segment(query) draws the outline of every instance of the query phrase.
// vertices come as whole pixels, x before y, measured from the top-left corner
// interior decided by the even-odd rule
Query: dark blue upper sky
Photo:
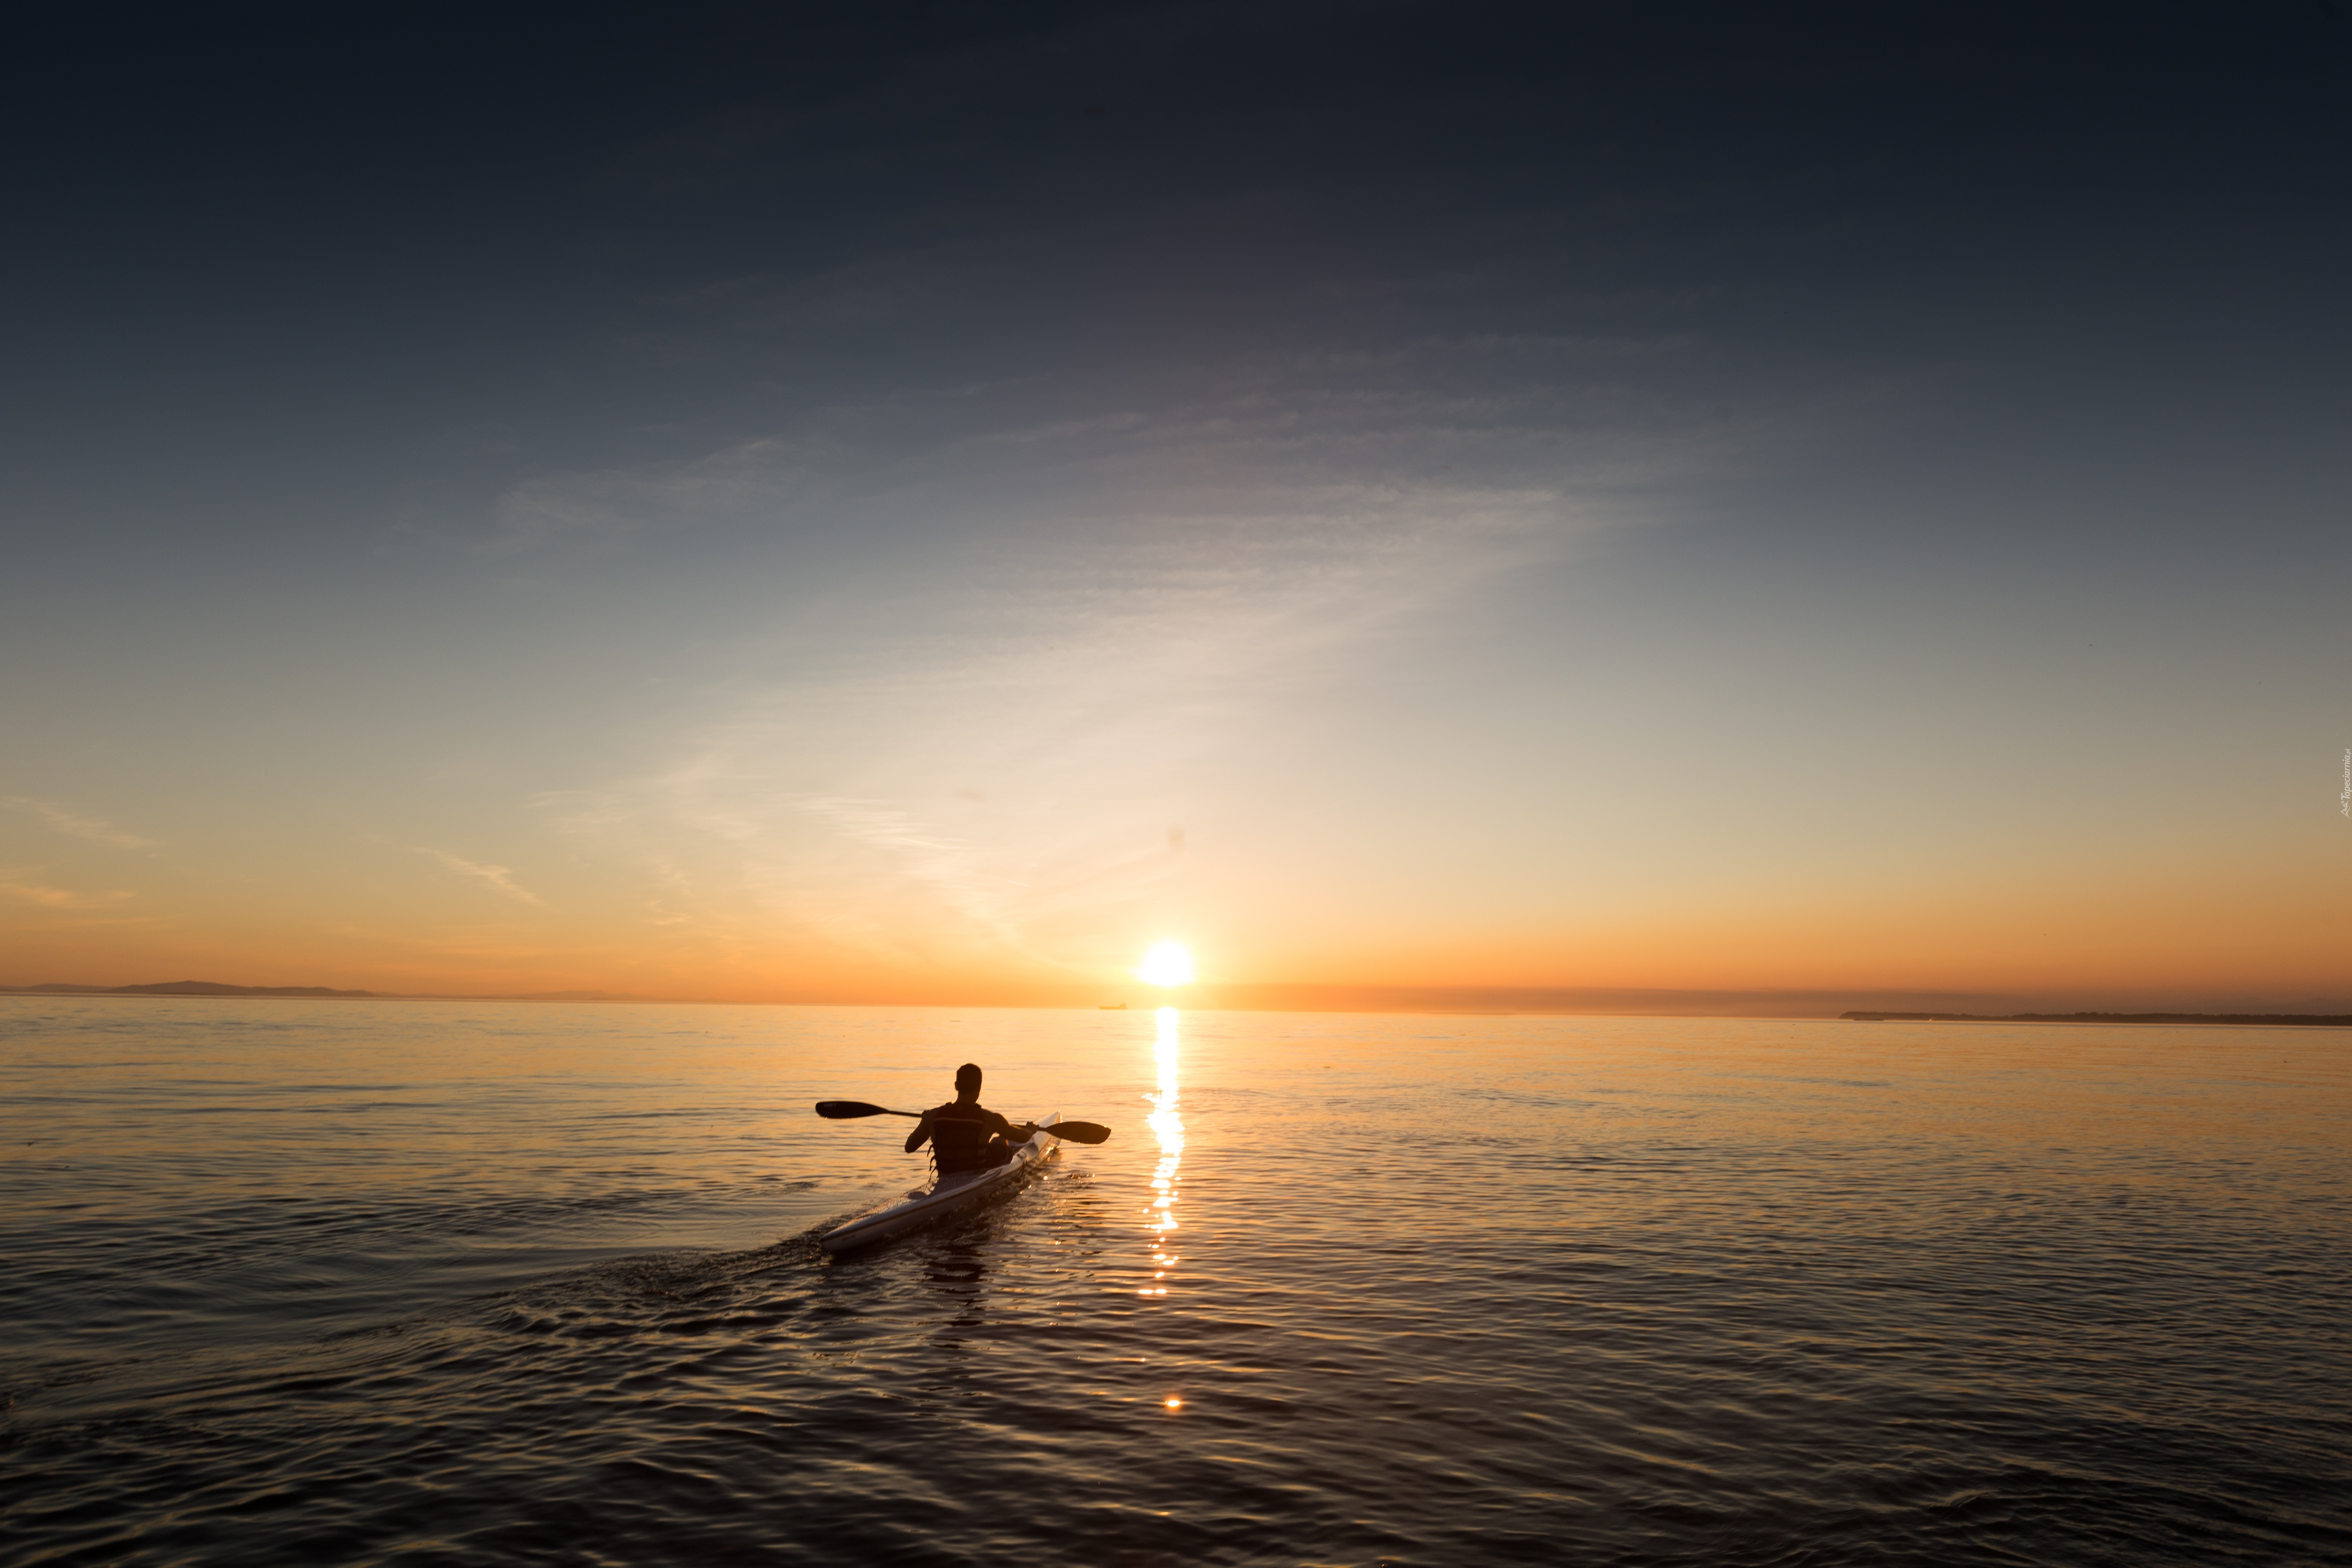
[[[1686,416],[1931,374],[1959,414],[1933,444],[2027,459],[2154,432],[2226,453],[2292,455],[2324,442],[2339,379],[2351,28],[2337,6],[1297,6],[516,7],[252,7],[95,12],[15,25],[7,70],[6,397],[10,510],[80,527],[163,484],[239,535],[327,499],[409,502],[452,519],[547,466],[691,455],[906,383],[1054,381],[1069,400],[1181,398],[1253,354],[1391,350],[1441,333],[1693,340],[1671,366],[1616,377]],[[1543,369],[1483,366],[1464,379],[1528,390]]]

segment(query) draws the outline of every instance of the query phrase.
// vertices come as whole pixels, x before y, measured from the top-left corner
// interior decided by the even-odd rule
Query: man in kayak
[[[932,1143],[937,1169],[941,1175],[995,1168],[1011,1161],[1014,1142],[1024,1142],[1037,1131],[1034,1122],[1018,1126],[977,1103],[983,1075],[979,1066],[966,1062],[955,1074],[957,1100],[924,1111],[904,1144],[908,1152],[915,1152],[928,1141]]]

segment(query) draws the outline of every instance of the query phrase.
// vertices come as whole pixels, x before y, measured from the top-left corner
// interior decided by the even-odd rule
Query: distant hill
[[[1961,1021],[2112,1024],[2279,1026],[2314,1027],[2352,1027],[2352,1015],[2147,1013],[2130,1014],[2091,1012],[1989,1016],[1958,1013],[1849,1011],[1840,1015],[1842,1019],[1858,1021]]]
[[[422,999],[568,1001],[635,1001],[642,998],[600,991],[568,991],[522,994],[427,995],[339,989],[318,986],[247,986],[204,981],[184,981],[109,987],[52,983],[27,986],[0,986],[0,994],[45,994],[212,997],[273,997],[322,999]]]
[[[147,984],[109,987],[54,984],[18,987],[0,987],[0,992],[14,994],[166,995],[187,996],[256,996],[370,998],[383,994],[361,990],[341,990],[314,986],[259,987],[191,980]]]

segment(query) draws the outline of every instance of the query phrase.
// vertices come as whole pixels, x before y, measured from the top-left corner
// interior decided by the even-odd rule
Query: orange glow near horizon
[[[1190,986],[1193,1005],[1217,1007],[1251,987],[1323,987],[1323,1005],[1378,1005],[1382,987],[1984,992],[2122,1009],[2270,997],[2284,1010],[2339,1010],[2352,994],[2352,928],[2333,857],[2253,853],[2121,862],[2085,852],[2068,860],[1869,867],[1805,876],[1739,865],[1528,889],[1517,866],[1346,865],[1339,874],[1276,849],[1187,868],[1181,916],[1106,901],[1007,912],[993,884],[844,880],[806,893],[725,894],[724,866],[646,886],[516,854],[440,859],[398,847],[341,858],[294,816],[285,853],[243,858],[171,849],[150,820],[0,809],[0,984],[131,985],[185,980],[462,996],[599,992],[653,1000],[1091,1007],[1127,983]],[[1186,945],[1159,936],[1172,924],[1221,955],[1215,980],[1202,981]]]

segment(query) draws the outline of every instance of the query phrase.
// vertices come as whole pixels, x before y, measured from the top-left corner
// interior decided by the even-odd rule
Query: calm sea
[[[2332,1032],[1677,1020],[0,998],[0,1558],[10,1563],[726,1563],[1188,1564],[2190,1564],[2352,1563],[2352,1038]],[[920,1177],[899,1121],[819,1121],[818,1098],[933,1104],[962,1059],[985,1065],[992,1107],[1110,1122],[1117,1132],[967,1221],[835,1260],[814,1236]]]

